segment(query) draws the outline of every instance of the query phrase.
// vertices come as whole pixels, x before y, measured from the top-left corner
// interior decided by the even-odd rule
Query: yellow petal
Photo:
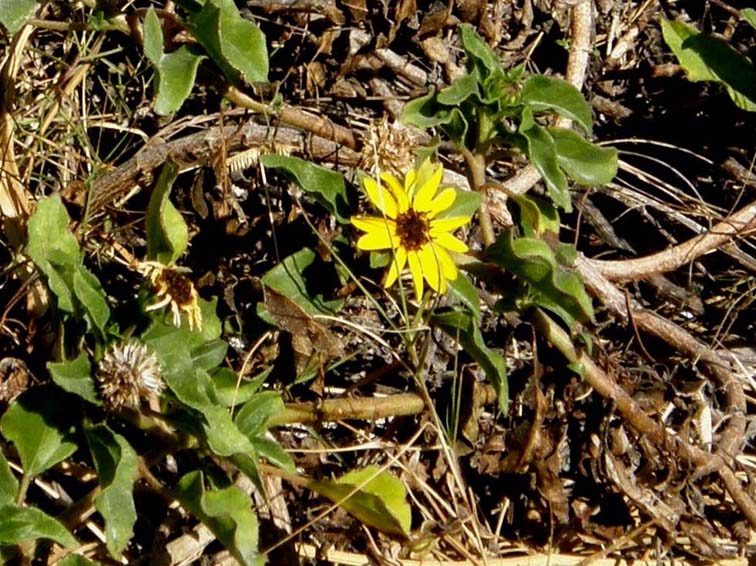
[[[417,171],[413,169],[409,171],[405,174],[404,184],[404,188],[406,193],[411,197],[416,187],[415,186],[417,179]]]
[[[422,300],[423,286],[423,276],[421,264],[418,253],[414,251],[410,251],[407,255],[408,262],[409,264],[413,282],[416,296],[418,301]]]
[[[423,274],[431,288],[438,292],[444,293],[446,289],[446,282],[435,250],[432,245],[425,245],[418,253]]]
[[[443,176],[443,167],[439,165],[433,172],[433,173],[415,192],[412,201],[412,207],[416,210],[422,212],[431,212],[433,199],[438,189]]]
[[[406,212],[409,207],[409,197],[407,192],[398,180],[393,175],[386,173],[381,173],[381,179],[388,187],[393,194],[398,207],[398,212],[401,213]]]
[[[388,190],[369,177],[363,178],[363,186],[371,202],[382,212],[390,218],[396,218],[397,214],[397,202]]]
[[[371,217],[351,217],[351,223],[358,228],[366,232],[357,242],[357,247],[364,250],[374,250],[389,249],[398,245],[399,240],[396,231],[396,224],[393,220]]]
[[[427,215],[431,218],[435,217],[439,213],[451,207],[456,199],[456,191],[450,187],[441,191],[432,201]]]
[[[445,250],[439,246],[433,245],[437,259],[441,268],[444,278],[450,281],[452,281],[456,279],[458,275],[458,270],[453,260],[446,250]]]
[[[460,253],[464,253],[468,251],[468,246],[463,242],[454,236],[447,232],[441,232],[433,236],[433,241],[440,246],[442,246],[448,250]]]
[[[384,283],[384,288],[388,288],[392,286],[398,277],[402,272],[405,266],[407,258],[407,253],[405,249],[399,246],[396,250],[391,262],[389,270]]]
[[[446,218],[439,218],[433,219],[430,223],[430,236],[435,237],[442,232],[450,232],[470,222],[470,217],[462,216]]]

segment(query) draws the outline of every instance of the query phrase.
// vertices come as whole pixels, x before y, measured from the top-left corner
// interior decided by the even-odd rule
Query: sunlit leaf
[[[133,497],[133,485],[137,476],[138,460],[136,453],[124,438],[102,424],[86,429],[86,435],[93,458],[102,491],[95,499],[95,507],[105,521],[106,546],[112,557],[118,559],[133,535],[133,528],[137,518]]]
[[[548,193],[556,205],[568,212],[572,210],[571,199],[566,178],[559,165],[556,148],[554,140],[546,129],[534,123],[532,126],[521,132],[527,141],[529,158],[546,183]]]
[[[163,34],[160,22],[153,7],[149,7],[144,22],[144,50],[145,54],[154,67],[156,80],[155,112],[160,115],[167,115],[177,111],[189,95],[194,83],[198,66],[204,57],[189,46],[183,46],[171,53],[165,54],[163,44]]]
[[[349,200],[343,175],[330,169],[325,168],[306,160],[296,157],[273,154],[260,156],[260,163],[267,168],[279,171],[294,182],[305,192],[312,195],[317,200],[342,223],[347,223],[350,212]]]
[[[60,522],[38,509],[27,507],[18,507],[13,504],[0,507],[0,545],[7,544],[16,544],[27,541],[31,541],[42,538],[52,540],[64,547],[74,547],[78,545],[77,541]]]
[[[204,523],[243,566],[262,566],[265,562],[265,557],[258,554],[258,526],[251,499],[248,495],[235,487],[211,491],[205,489],[202,472],[196,471],[183,476],[176,487],[176,493],[182,505]]]
[[[752,8],[745,8],[740,11],[740,19],[747,22],[756,30],[756,9]]]
[[[334,480],[310,480],[308,487],[338,504],[364,523],[388,534],[408,536],[411,526],[411,509],[406,500],[406,491],[400,480],[386,471],[381,471],[375,466],[371,466],[350,472]]]
[[[104,336],[107,324],[110,317],[110,309],[106,300],[105,293],[98,279],[83,266],[77,266],[73,273],[73,288],[74,294],[80,304],[91,327],[96,328],[99,332],[100,336]]]
[[[599,186],[611,182],[616,175],[618,166],[617,149],[610,147],[603,147],[590,143],[574,131],[560,128],[549,128],[549,132],[554,140],[559,164],[570,177],[580,184],[590,186]]]
[[[307,247],[287,257],[263,276],[262,281],[265,286],[279,293],[296,304],[301,309],[310,315],[328,314],[332,315],[340,309],[343,304],[342,300],[324,301],[321,295],[312,296],[307,290],[307,284],[302,273],[315,261],[316,253]],[[258,308],[258,314],[271,324],[276,323],[266,312],[261,304]]]
[[[147,253],[148,259],[168,265],[172,263],[186,251],[188,244],[188,227],[182,216],[169,199],[170,190],[178,174],[178,167],[173,161],[167,161],[163,167],[151,195],[145,219],[147,240]]]
[[[220,68],[229,80],[236,82],[242,80],[250,83],[267,81],[268,73],[268,54],[264,35],[254,23],[241,16],[233,0],[207,0],[201,8],[190,16],[187,23],[194,36],[202,45],[213,60]]]
[[[590,107],[579,91],[571,84],[561,79],[539,75],[534,75],[524,81],[522,93],[522,102],[531,108],[534,112],[553,111],[572,120],[583,128],[586,132],[590,133],[592,121]]]
[[[558,212],[554,205],[545,199],[535,196],[527,194],[513,196],[512,200],[519,206],[519,222],[523,229],[525,235],[539,237],[548,232],[558,235],[560,230],[560,220]]]
[[[13,442],[19,454],[25,474],[32,477],[36,476],[73,454],[77,447],[73,439],[74,421],[77,417],[70,404],[63,401],[63,395],[59,390],[55,391],[50,387],[31,389],[22,395],[7,409],[0,422],[0,427],[5,438]]]
[[[574,320],[583,322],[593,320],[593,310],[591,302],[579,274],[567,271],[559,265],[552,249],[541,239],[523,237],[515,239],[510,231],[499,237],[495,243],[487,249],[487,257],[502,268],[514,274],[530,285],[533,291],[541,297],[535,303],[550,309],[568,322]]]
[[[32,16],[38,5],[36,0],[0,0],[0,22],[10,34],[14,34],[23,26],[27,19]]]
[[[194,348],[191,352],[192,361],[195,368],[209,371],[217,367],[223,363],[228,349],[228,344],[222,340],[212,340]]]
[[[88,356],[82,352],[76,359],[58,363],[49,362],[47,366],[53,380],[59,387],[68,392],[79,396],[87,401],[96,405],[101,405],[102,403],[97,391],[92,375],[92,369]]]
[[[480,298],[475,287],[464,274],[460,273],[458,277],[454,280],[449,281],[449,288],[451,295],[457,299],[465,308],[471,312],[476,320],[481,320]]]
[[[693,27],[683,22],[661,19],[664,40],[675,55],[691,81],[715,81],[724,85],[733,101],[741,108],[752,112],[756,111],[756,67],[745,57],[740,54],[726,42],[701,33]]]
[[[0,450],[0,506],[12,503],[15,499],[18,489],[18,482],[13,474],[3,453]]]

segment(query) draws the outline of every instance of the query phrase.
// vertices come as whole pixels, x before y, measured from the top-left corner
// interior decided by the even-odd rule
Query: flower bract
[[[390,288],[408,265],[417,299],[421,299],[425,280],[433,290],[442,293],[447,291],[447,282],[457,278],[458,270],[448,251],[463,253],[468,250],[467,245],[453,235],[453,231],[470,222],[471,217],[467,215],[449,216],[445,214],[455,202],[456,192],[452,187],[440,188],[443,175],[443,167],[426,160],[419,168],[410,170],[405,176],[403,183],[389,173],[380,174],[380,182],[367,176],[363,181],[363,186],[370,202],[384,215],[379,217],[355,216],[351,218],[351,223],[365,234],[360,237],[357,243],[358,248],[369,251],[393,250],[393,257],[384,284]]]

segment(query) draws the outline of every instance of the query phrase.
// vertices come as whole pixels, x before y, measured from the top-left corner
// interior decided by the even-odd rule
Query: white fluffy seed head
[[[95,376],[100,388],[100,392],[107,408],[114,410],[124,406],[138,408],[142,399],[150,399],[159,396],[164,388],[160,367],[156,356],[146,346],[135,341],[113,344],[101,361]]]

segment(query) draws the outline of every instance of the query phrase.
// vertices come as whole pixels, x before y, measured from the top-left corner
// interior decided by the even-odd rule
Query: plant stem
[[[469,180],[472,188],[480,193],[481,197],[481,202],[479,210],[479,218],[484,244],[488,246],[492,245],[496,239],[490,214],[488,209],[486,185],[485,158],[483,155],[471,152],[469,149],[463,147],[461,151],[465,160],[467,167]]]

